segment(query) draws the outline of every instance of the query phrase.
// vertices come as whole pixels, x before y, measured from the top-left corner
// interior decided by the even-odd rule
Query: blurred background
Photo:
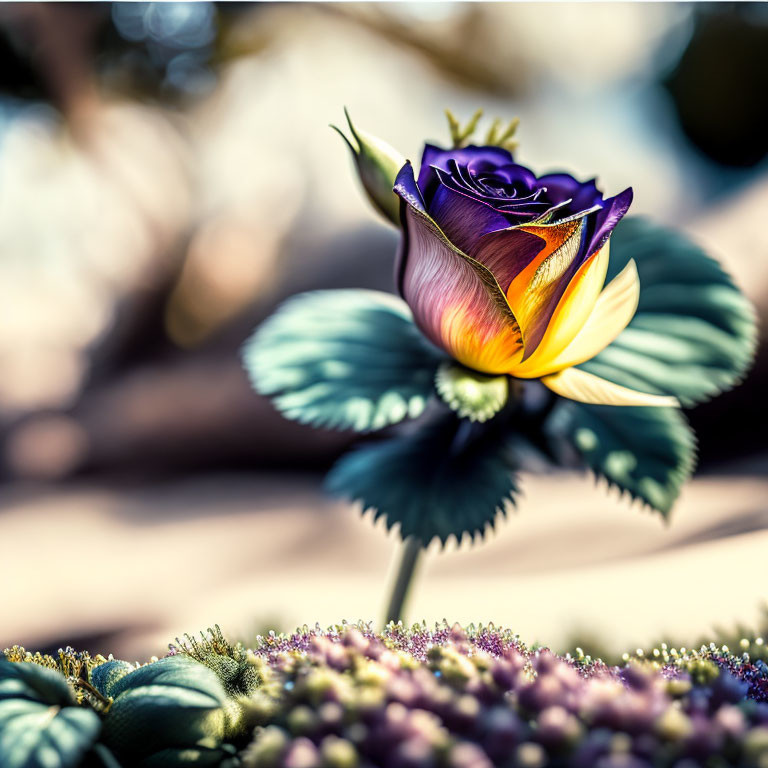
[[[768,313],[768,4],[560,4],[494,3],[290,4],[140,3],[0,4],[0,649],[15,642],[43,650],[66,644],[134,659],[161,652],[176,635],[218,623],[233,637],[309,624],[381,617],[398,539],[321,493],[322,475],[352,436],[312,430],[285,421],[249,389],[238,350],[256,324],[290,293],[323,286],[389,289],[397,234],[376,219],[359,190],[346,149],[327,123],[341,123],[345,104],[357,123],[418,161],[423,140],[447,141],[444,107],[465,119],[481,105],[489,116],[521,117],[519,159],[540,173],[561,168],[598,180],[608,194],[634,186],[634,211],[685,230],[725,264],[766,321]],[[754,369],[739,389],[689,413],[700,439],[700,466],[668,525],[580,475],[527,475],[518,511],[484,546],[431,550],[421,570],[409,612],[411,619],[494,622],[557,648],[601,642],[614,650],[669,637],[688,645],[722,627],[759,627],[768,591],[768,455],[766,407],[768,351],[762,341]]]

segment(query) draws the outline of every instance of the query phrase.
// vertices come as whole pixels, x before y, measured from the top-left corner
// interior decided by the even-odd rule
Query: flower
[[[542,451],[554,463],[567,463],[576,454],[593,473],[666,517],[695,464],[695,438],[679,408],[702,402],[738,383],[750,366],[756,345],[755,311],[720,265],[687,237],[638,217],[623,221],[632,199],[632,189],[606,197],[593,180],[583,182],[566,173],[536,174],[514,160],[516,120],[503,130],[496,120],[484,140],[471,144],[480,111],[464,127],[449,113],[452,149],[427,144],[418,173],[392,146],[351,125],[348,141],[362,186],[376,210],[403,233],[395,271],[401,298],[379,291],[352,289],[313,291],[290,298],[254,332],[243,348],[243,363],[256,392],[268,397],[287,418],[318,427],[372,432],[424,416],[420,424],[339,458],[325,481],[332,494],[356,501],[408,537],[424,543],[481,534],[517,499],[517,471]],[[543,398],[520,382],[536,378],[561,398]],[[435,398],[448,408],[429,408]],[[663,407],[608,408],[604,405]]]
[[[398,289],[412,310],[417,326],[432,342],[468,368],[487,374],[506,374],[523,379],[538,378],[555,393],[582,402],[621,405],[678,405],[674,397],[645,394],[619,385],[574,367],[596,356],[622,332],[635,314],[641,289],[636,266],[633,260],[605,287],[611,232],[632,204],[632,188],[606,199],[593,181],[580,182],[564,172],[539,176],[515,162],[509,150],[496,146],[472,146],[442,149],[427,143],[417,179],[409,162],[404,163],[395,180],[394,191],[401,199],[402,240],[397,268]]]

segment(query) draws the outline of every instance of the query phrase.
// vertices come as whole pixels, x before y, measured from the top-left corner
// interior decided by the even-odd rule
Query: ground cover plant
[[[768,668],[763,638],[743,638],[738,650],[714,645],[691,650],[662,647],[629,656],[617,667],[579,654],[557,655],[544,647],[529,647],[514,633],[491,626],[468,627],[390,624],[382,633],[363,623],[260,636],[251,648],[227,642],[218,628],[171,644],[168,656],[140,665],[66,649],[51,657],[16,648],[7,649],[0,665],[0,767],[5,768],[73,768],[77,766],[206,766],[270,768],[354,768],[366,766],[394,766],[462,768],[580,766],[755,766],[768,766]]]

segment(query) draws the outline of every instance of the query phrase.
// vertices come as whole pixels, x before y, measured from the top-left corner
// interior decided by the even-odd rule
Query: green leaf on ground
[[[0,661],[0,768],[75,768],[98,738],[102,722],[93,710],[77,705],[75,697],[67,681],[59,672],[33,663]]]

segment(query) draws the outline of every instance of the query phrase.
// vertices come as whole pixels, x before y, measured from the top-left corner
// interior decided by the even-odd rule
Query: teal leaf
[[[104,717],[102,740],[115,754],[120,761],[133,765],[140,764],[155,754],[175,750],[215,749],[219,747],[224,736],[227,716],[225,711],[226,695],[219,679],[209,668],[185,656],[170,656],[115,678],[109,688],[113,703]]]
[[[444,402],[461,417],[467,418],[471,421],[484,422],[491,418],[502,409],[508,400],[509,390],[509,378],[505,376],[490,376],[470,370],[453,361],[446,361],[439,366],[435,381],[436,390]]]
[[[83,768],[122,768],[112,753],[103,744],[95,744],[87,756],[83,764]]]
[[[756,342],[755,313],[750,303],[716,261],[680,233],[653,224],[643,219],[632,218],[621,221],[612,235],[608,282],[632,259],[636,260],[641,289],[637,312],[625,331],[601,353],[578,367],[618,384],[645,392],[676,396],[686,407],[705,400],[731,387],[744,376],[753,359]]]
[[[332,290],[301,294],[290,299],[254,333],[243,349],[243,362],[256,391],[272,398],[275,405],[287,418],[315,426],[362,431],[376,430],[422,414],[434,390],[434,375],[442,356],[424,339],[414,324],[408,306],[398,298],[382,292],[363,290]]]
[[[109,698],[114,696],[113,689],[117,682],[125,676],[137,670],[137,667],[129,662],[118,660],[111,660],[98,665],[90,671],[90,684],[100,693],[105,697]]]
[[[230,745],[225,745],[221,747],[209,748],[167,749],[153,755],[142,762],[142,768],[179,768],[192,765],[202,768],[234,768],[240,764],[236,757],[236,750]]]
[[[66,679],[59,672],[31,663],[17,663],[1,661],[0,666],[0,768],[69,768],[79,765],[98,737],[101,729],[100,719],[93,710],[78,706]]]
[[[683,414],[677,408],[647,407],[619,407],[570,403],[561,403],[552,417],[552,422],[558,432],[565,434],[588,467],[600,478],[604,478],[609,484],[667,517],[684,483],[692,474],[696,457],[695,438]]]
[[[461,420],[452,414],[434,423],[421,426],[416,432],[362,447],[342,457],[330,471],[326,482],[330,493],[360,502],[364,510],[372,510],[374,519],[384,518],[388,530],[397,524],[402,539],[413,536],[426,546],[437,537],[444,545],[451,536],[460,541],[466,533],[472,538],[492,527],[498,514],[506,515],[508,507],[513,504],[517,486],[508,440],[509,427],[495,422],[480,426]]]
[[[54,705],[67,706],[75,703],[74,693],[63,675],[55,670],[32,663],[17,663],[0,660],[0,700],[14,698]]]

